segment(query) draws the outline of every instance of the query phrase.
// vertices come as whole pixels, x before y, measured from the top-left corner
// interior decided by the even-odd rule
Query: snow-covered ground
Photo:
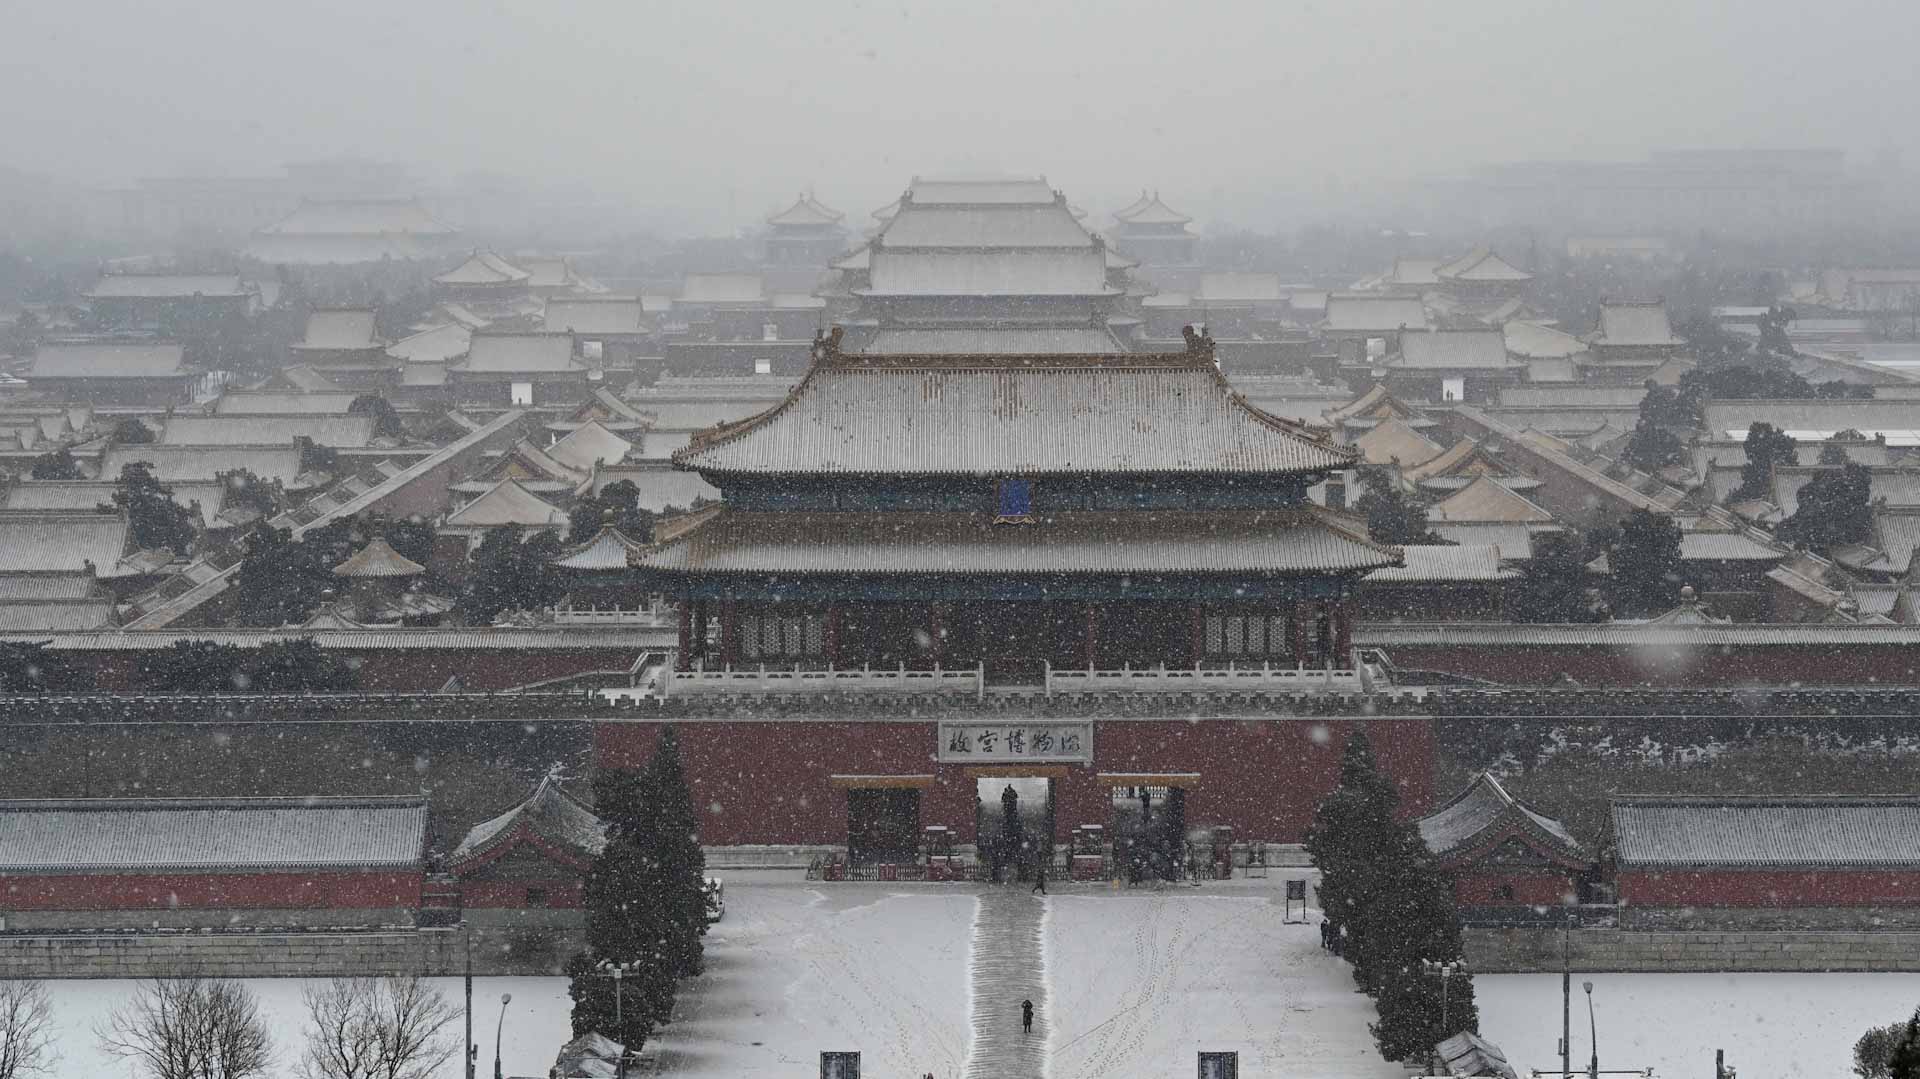
[[[792,875],[728,873],[726,916],[707,935],[707,973],[683,988],[676,1020],[649,1049],[659,1056],[661,1074],[679,1079],[735,1079],[742,1076],[799,1076],[813,1073],[822,1050],[859,1050],[867,1075],[957,1077],[966,1059],[970,1040],[969,955],[976,900],[969,889],[952,886],[809,884]]]
[[[1920,974],[1573,974],[1573,1065],[1584,1070],[1589,1055],[1589,1030],[1582,981],[1592,980],[1601,1070],[1653,1068],[1660,1079],[1711,1075],[1715,1048],[1723,1048],[1742,1079],[1841,1079],[1852,1076],[1852,1044],[1867,1027],[1902,1021],[1920,1002]],[[1557,975],[1484,975],[1474,978],[1483,1034],[1500,1046],[1524,1074],[1530,1067],[1556,1073],[1560,1063],[1556,1048],[1562,1025],[1561,977]]]
[[[512,994],[501,1030],[503,1074],[510,1076],[546,1076],[560,1047],[570,1035],[570,1006],[565,978],[476,978],[474,991],[475,1041],[482,1046],[478,1074],[491,1075],[495,1028],[501,1014],[501,994]],[[55,1075],[104,1079],[135,1079],[137,1072],[131,1063],[101,1052],[94,1031],[135,992],[138,982],[117,980],[58,980],[47,982],[58,1032],[55,1039],[60,1058]],[[277,1074],[291,1075],[305,1039],[306,1012],[302,997],[304,981],[291,979],[248,979],[271,1028],[276,1052]],[[434,979],[434,983],[457,1008],[462,1004],[463,990],[460,978]],[[463,1074],[457,1049],[438,1079],[458,1079]],[[457,1046],[463,1025],[457,1019],[451,1030]]]
[[[1276,880],[1272,889],[1218,888],[1057,894],[1052,900],[1048,985],[1053,1010],[1051,1079],[1105,1079],[1109,1076],[1192,1075],[1198,1051],[1238,1050],[1243,1075],[1397,1079],[1407,1073],[1379,1058],[1366,1024],[1377,1016],[1369,998],[1356,992],[1348,968],[1319,949],[1317,925],[1285,925]]]

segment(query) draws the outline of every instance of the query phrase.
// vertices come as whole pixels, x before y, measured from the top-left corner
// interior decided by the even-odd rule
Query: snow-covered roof
[[[1430,439],[1396,417],[1380,422],[1353,441],[1353,445],[1362,452],[1367,463],[1379,465],[1397,464],[1409,468],[1419,465],[1434,458],[1444,452],[1444,447]]]
[[[1504,567],[1499,547],[1490,545],[1407,544],[1399,547],[1404,564],[1374,570],[1363,580],[1366,585],[1391,584],[1417,584],[1486,583],[1517,579],[1520,571]]]
[[[185,374],[183,346],[172,344],[79,343],[50,343],[39,346],[26,377],[30,380],[37,378],[82,378],[93,379],[174,377]]]
[[[1337,331],[1362,332],[1390,332],[1402,329],[1425,330],[1428,325],[1424,304],[1416,297],[1388,297],[1333,295],[1328,298],[1325,319],[1326,329]]]
[[[384,344],[376,334],[376,312],[371,308],[322,308],[313,310],[309,315],[302,340],[291,345],[295,351],[341,351],[379,348]]]
[[[1550,512],[1506,487],[1493,477],[1481,476],[1457,493],[1430,508],[1429,517],[1432,521],[1467,522],[1502,522],[1547,523],[1555,520]]]
[[[489,250],[477,250],[459,266],[434,278],[435,282],[442,285],[471,286],[525,284],[531,274]]]
[[[606,824],[591,809],[570,796],[552,775],[542,779],[528,798],[507,811],[470,829],[450,858],[454,872],[503,848],[526,840],[543,841],[584,860],[597,854],[606,844]]]
[[[822,227],[835,225],[844,218],[844,214],[826,206],[815,198],[811,192],[801,192],[794,204],[785,210],[770,216],[766,220],[767,224],[775,226],[807,226]]]
[[[486,492],[446,517],[445,528],[486,528],[506,526],[543,527],[566,523],[566,515],[556,507],[528,491],[513,479],[498,482]]]
[[[1050,354],[1083,355],[1116,354],[1124,351],[1111,332],[1101,327],[1041,328],[992,327],[986,328],[882,329],[861,349],[864,355],[1031,355]]]
[[[345,415],[358,395],[351,392],[313,393],[226,390],[215,404],[215,415],[293,416],[298,415]]]
[[[1439,856],[1457,852],[1491,839],[1511,828],[1518,828],[1557,852],[1575,860],[1586,856],[1583,847],[1560,822],[1537,812],[1512,797],[1491,773],[1480,773],[1470,784],[1441,807],[1416,822],[1422,838],[1430,850]]]
[[[247,446],[226,445],[204,446],[155,444],[114,446],[102,455],[100,476],[116,480],[126,464],[141,462],[151,463],[156,478],[165,483],[180,481],[214,481],[224,474],[246,469],[263,480],[287,483],[300,474],[300,452],[288,435],[284,443]]]
[[[605,526],[588,541],[574,546],[550,563],[559,568],[582,571],[625,570],[629,565],[628,556],[632,553],[641,550],[642,546],[611,526]]]
[[[375,419],[372,415],[316,414],[248,416],[228,413],[211,416],[176,415],[166,420],[160,443],[171,446],[255,446],[306,438],[321,446],[333,448],[364,448],[371,444],[375,436]]]
[[[585,372],[585,367],[573,359],[573,338],[566,333],[475,333],[471,337],[466,358],[450,365],[451,370],[466,373],[554,373]]]
[[[954,205],[1035,204],[1055,201],[1056,194],[1044,176],[920,177],[916,176],[909,185],[907,201],[922,205],[948,204]]]
[[[1202,273],[1197,298],[1201,304],[1216,304],[1240,302],[1256,302],[1277,303],[1287,299],[1279,274],[1265,272],[1220,271]]]
[[[1409,369],[1474,370],[1503,370],[1510,367],[1523,366],[1523,362],[1511,358],[1507,353],[1502,333],[1497,330],[1430,330],[1423,332],[1412,332],[1401,335],[1399,355],[1390,362],[1393,367]]]
[[[570,332],[578,334],[636,334],[644,332],[644,314],[641,300],[632,297],[606,298],[553,298],[546,301],[542,315],[542,327],[549,332]]]
[[[861,295],[912,297],[1009,296],[1102,296],[1119,294],[1108,283],[1104,255],[1097,249],[1028,248],[987,250],[896,250],[882,247],[871,254],[870,286],[856,291]]]
[[[0,572],[13,573],[41,572],[86,573],[90,567],[97,577],[113,576],[120,560],[128,553],[129,525],[125,516],[118,512],[21,511],[0,513]]]
[[[1602,305],[1598,329],[1592,340],[1595,345],[1617,347],[1658,347],[1675,346],[1683,343],[1673,333],[1664,303],[1656,301],[1636,303],[1607,303]]]
[[[417,576],[426,572],[425,567],[398,553],[383,536],[376,536],[373,540],[331,571],[335,576],[367,579]]]
[[[1065,206],[1051,201],[1043,205],[1019,205],[980,207],[923,207],[915,203],[894,217],[879,233],[878,246],[885,248],[1091,248],[1095,239]]]
[[[423,863],[427,821],[427,804],[420,798],[290,798],[282,799],[91,799],[0,802],[0,874],[209,869],[281,869],[413,867]]]
[[[1486,247],[1476,247],[1460,258],[1441,264],[1434,269],[1435,277],[1444,280],[1475,282],[1524,282],[1532,279],[1532,275],[1517,269]]]
[[[760,275],[749,273],[689,273],[684,277],[677,303],[702,305],[711,304],[758,304],[765,299],[765,285]]]
[[[634,447],[633,443],[612,432],[596,420],[590,420],[559,440],[546,451],[550,457],[566,466],[584,471],[592,469],[596,463],[615,465],[621,463]]]
[[[1612,816],[1620,868],[1920,867],[1920,799],[1912,796],[1808,797],[1700,798],[1623,797],[1613,800]]]
[[[1171,208],[1161,200],[1159,193],[1155,191],[1151,196],[1143,196],[1141,200],[1114,214],[1116,219],[1128,225],[1185,225],[1193,219]]]
[[[388,355],[407,363],[420,364],[443,364],[465,355],[470,347],[473,331],[458,323],[450,323],[413,334],[389,345],[386,350]]]

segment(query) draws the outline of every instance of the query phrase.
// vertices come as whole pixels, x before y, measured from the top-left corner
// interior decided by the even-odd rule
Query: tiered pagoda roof
[[[766,218],[767,224],[778,227],[830,227],[840,223],[845,215],[820,203],[810,191],[800,193],[795,203],[785,210]]]
[[[1164,204],[1157,190],[1150,195],[1143,191],[1139,199],[1127,207],[1114,213],[1115,219],[1126,225],[1159,225],[1172,226],[1189,224],[1193,219]]]
[[[1399,550],[1367,539],[1363,523],[1315,506],[1296,509],[1234,513],[1200,512],[1087,512],[1050,514],[1043,524],[1032,527],[1002,527],[991,513],[895,513],[879,515],[723,511],[680,538],[632,559],[638,568],[689,574],[871,575],[1088,574],[1290,574],[1358,572],[1400,564]]]
[[[1532,280],[1532,275],[1513,266],[1486,247],[1480,245],[1459,258],[1436,266],[1432,274],[1441,281],[1518,283]]]
[[[674,456],[675,465],[713,475],[986,475],[1320,473],[1354,466],[1360,455],[1321,429],[1281,419],[1252,406],[1233,391],[1212,360],[1211,342],[1194,336],[1183,353],[1106,355],[892,356],[844,355],[833,338],[823,342],[810,372],[781,405],[745,421],[703,432]]]

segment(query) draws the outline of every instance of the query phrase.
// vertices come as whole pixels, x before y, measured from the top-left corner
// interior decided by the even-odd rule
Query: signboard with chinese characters
[[[1089,722],[1012,721],[1004,722],[968,722],[940,722],[938,760],[947,763],[1091,762],[1093,750],[1093,724]]]

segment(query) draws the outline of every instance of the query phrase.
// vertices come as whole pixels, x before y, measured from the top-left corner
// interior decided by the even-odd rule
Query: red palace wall
[[[467,692],[499,691],[549,679],[599,670],[624,670],[633,663],[638,651],[633,647],[529,649],[506,648],[390,649],[329,648],[326,652],[356,667],[361,692],[438,692],[450,677],[458,675]],[[94,671],[101,692],[139,690],[138,665],[146,653],[134,650],[75,650],[62,653],[78,666]]]
[[[458,886],[464,908],[515,909],[528,909],[527,894],[529,889],[544,889],[548,895],[541,907],[556,909],[583,909],[583,882],[577,878],[562,879],[525,881],[462,881]]]
[[[1400,645],[1380,643],[1396,666],[1406,670],[1443,671],[1520,686],[1553,686],[1569,677],[1586,686],[1671,686],[1698,688],[1725,686],[1862,685],[1900,686],[1920,683],[1920,667],[1910,646],[1849,645],[1843,648],[1785,646],[1683,649],[1660,647],[1517,645],[1492,647],[1479,645]],[[1362,646],[1374,646],[1374,635],[1364,627],[1356,634]],[[1383,628],[1377,636],[1390,643],[1391,630]]]
[[[1682,870],[1668,871],[1622,870],[1616,875],[1620,901],[1627,906],[1684,908],[1689,907],[1782,908],[1801,907],[1870,907],[1920,905],[1920,870],[1869,871],[1865,870]]]
[[[990,766],[989,774],[1059,774],[1054,785],[1056,840],[1066,840],[1076,825],[1110,823],[1110,788],[1096,773],[1199,773],[1198,785],[1187,795],[1187,819],[1195,825],[1231,825],[1237,838],[1297,843],[1304,837],[1317,802],[1337,784],[1341,755],[1350,734],[1365,730],[1383,767],[1400,785],[1403,815],[1417,815],[1431,806],[1433,735],[1428,719],[1117,719],[1096,721],[1093,765]],[[986,769],[936,761],[937,723],[931,720],[682,720],[675,722],[696,810],[702,814],[701,839],[707,845],[782,844],[843,844],[848,840],[847,799],[830,776],[932,776],[921,797],[921,824],[953,827],[961,842],[973,841],[976,779]],[[638,767],[652,753],[662,722],[604,722],[595,726],[595,758],[599,766]]]
[[[122,874],[118,873],[0,876],[0,907],[17,911],[191,909],[354,909],[418,908],[425,876],[422,870],[342,872],[296,870],[276,873],[228,873]]]
[[[1457,902],[1463,906],[1485,907],[1507,905],[1532,906],[1559,906],[1566,902],[1566,896],[1578,894],[1577,881],[1573,873],[1520,869],[1508,871],[1469,868],[1458,872],[1453,882]],[[1502,887],[1512,887],[1511,897],[1502,895]]]

